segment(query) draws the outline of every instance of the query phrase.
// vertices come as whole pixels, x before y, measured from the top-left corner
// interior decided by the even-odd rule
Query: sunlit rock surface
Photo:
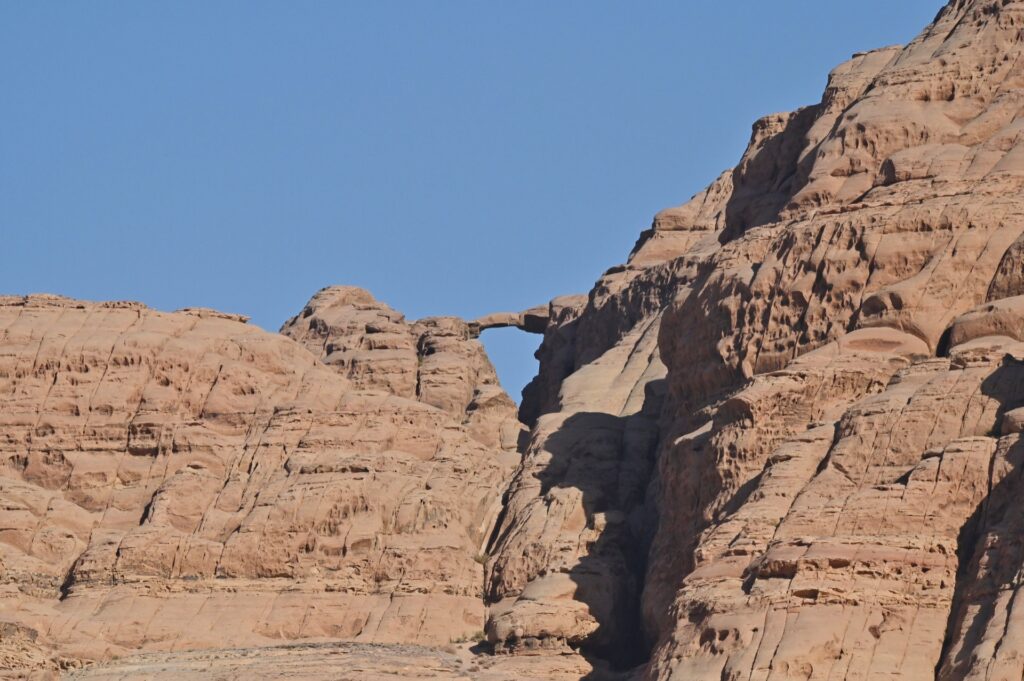
[[[1015,602],[1024,569],[1024,442],[1024,0],[955,0],[910,45],[860,53],[834,70],[819,104],[759,120],[740,163],[687,203],[658,213],[624,264],[609,269],[586,295],[558,296],[545,306],[466,321],[448,317],[411,321],[359,288],[322,289],[277,335],[249,327],[242,316],[195,308],[164,314],[134,303],[87,303],[50,296],[0,298],[0,675],[95,679],[264,678],[634,679],[751,681],[888,679],[997,680],[1024,677],[1024,617]],[[500,386],[477,336],[488,329],[509,326],[540,334],[539,369],[518,410]]]

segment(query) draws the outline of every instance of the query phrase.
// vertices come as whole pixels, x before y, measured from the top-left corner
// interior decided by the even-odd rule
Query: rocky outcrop
[[[480,345],[454,320],[428,320],[411,325],[361,290],[322,291],[285,330],[301,342],[253,328],[227,316],[187,311],[165,315],[136,304],[93,304],[52,297],[7,298],[0,303],[2,402],[0,498],[5,508],[2,538],[4,653],[7,664],[46,668],[64,660],[100,659],[133,651],[254,645],[313,638],[440,644],[472,636],[483,627],[483,553],[508,478],[517,461],[514,405],[501,390]],[[325,363],[306,349],[322,323],[329,329]]]
[[[262,675],[337,678],[339,668],[363,678],[625,678],[678,681],[820,679],[1008,679],[1024,675],[1019,594],[1024,558],[1021,471],[1024,392],[1024,1],[953,0],[911,44],[858,54],[832,72],[820,103],[758,120],[740,163],[684,205],[659,212],[624,264],[607,270],[587,295],[556,297],[546,306],[467,321],[446,317],[411,321],[358,288],[324,288],[276,336],[245,325],[242,317],[198,308],[163,314],[133,303],[86,303],[48,296],[0,299],[0,666],[41,675],[96,660],[76,677],[120,679],[141,675],[246,677],[257,662]],[[476,337],[501,326],[542,334],[538,370],[516,413]]]
[[[1008,469],[1019,424],[1018,347],[1024,156],[1019,155],[1024,72],[1019,68],[1024,2],[952,2],[911,45],[859,54],[833,72],[820,104],[758,121],[741,163],[682,207],[661,212],[639,241],[626,265],[609,271],[587,297],[553,309],[541,351],[541,372],[526,394],[520,416],[534,426],[489,565],[490,637],[500,648],[516,651],[567,645],[626,663],[650,657],[640,675],[658,679],[907,678],[963,678],[972,654],[987,664],[1008,620],[1007,601],[993,614],[978,602],[1013,583],[1011,564],[992,570],[994,538],[968,578],[981,511],[995,486],[989,471]],[[1013,521],[995,519],[1001,533]]]
[[[280,332],[297,341],[360,388],[383,390],[398,396],[416,400],[444,411],[464,427],[469,435],[483,444],[504,451],[515,451],[522,428],[515,417],[516,406],[501,387],[494,369],[478,341],[480,325],[452,317],[423,319],[411,324],[405,322],[403,315],[375,300],[364,290],[352,287],[328,287],[317,293],[299,315],[287,321]]]
[[[666,311],[660,341],[671,401],[652,490],[659,526],[651,551],[644,597],[645,620],[655,648],[646,676],[666,679],[843,678],[930,678],[959,636],[949,627],[962,555],[972,552],[977,511],[989,494],[991,472],[1012,445],[1000,438],[1002,413],[1021,404],[1014,354],[1014,300],[985,302],[998,294],[1013,294],[1011,260],[1024,226],[1024,162],[1016,156],[1023,75],[1017,65],[1024,8],[1021,3],[950,3],[926,32],[904,49],[859,56],[835,75],[816,115],[826,119],[795,130],[807,143],[793,164],[773,169],[766,212],[726,211],[726,243],[710,258],[702,282]],[[824,350],[876,374],[856,380],[821,379],[803,368]],[[795,371],[801,372],[796,399],[775,392],[762,409],[752,408],[746,394]],[[768,499],[778,508],[770,534],[756,527]],[[784,177],[786,201],[772,199],[780,185]],[[900,347],[905,366],[886,358]]]

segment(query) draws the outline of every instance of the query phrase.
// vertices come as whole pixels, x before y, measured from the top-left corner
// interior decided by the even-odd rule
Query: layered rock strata
[[[6,298],[0,302],[0,468],[3,653],[6,665],[46,668],[63,660],[91,660],[134,651],[261,645],[301,638],[441,644],[474,636],[483,627],[483,551],[517,457],[514,403],[501,391],[489,362],[462,322],[440,319],[411,324],[361,290],[331,289],[321,292],[284,331],[301,342],[247,326],[234,317],[191,311],[163,314],[136,304],[93,304],[52,297]],[[323,327],[328,339],[325,363],[307,349]]]
[[[276,336],[247,326],[240,317],[198,308],[163,314],[136,304],[95,304],[42,296],[3,299],[0,305],[0,577],[0,666],[42,675],[93,660],[101,663],[74,673],[83,678],[204,674],[243,679],[255,659],[264,675],[336,678],[338,669],[374,677],[511,679],[615,677],[660,680],[1018,679],[1024,674],[1024,631],[1017,602],[1024,562],[1021,473],[1024,419],[1024,0],[953,0],[911,44],[858,54],[832,72],[820,103],[758,120],[740,163],[683,206],[659,212],[624,264],[608,270],[587,295],[563,296],[524,312],[409,321],[359,288],[323,289]],[[543,334],[538,371],[516,415],[476,338],[482,330],[508,326]]]

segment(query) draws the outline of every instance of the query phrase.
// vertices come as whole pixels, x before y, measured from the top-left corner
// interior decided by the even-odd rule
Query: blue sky
[[[561,294],[585,292],[604,269],[622,261],[657,209],[681,203],[739,158],[756,117],[818,101],[829,70],[856,51],[908,41],[933,18],[942,3],[922,0],[819,0],[704,2],[516,1],[361,2],[6,2],[0,6],[0,235],[4,250],[0,293],[53,292],[86,299],[135,299],[160,309],[205,306],[251,315],[254,323],[274,331],[325,284],[359,284],[412,318],[446,313],[467,317],[533,306]],[[515,395],[534,372],[537,337],[506,329],[483,335],[505,385]]]

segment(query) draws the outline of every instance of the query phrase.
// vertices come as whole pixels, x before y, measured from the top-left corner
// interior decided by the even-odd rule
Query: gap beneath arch
[[[544,336],[527,332],[515,327],[496,327],[481,331],[480,340],[497,372],[501,385],[517,404],[521,403],[523,389],[538,372],[538,361],[533,357]]]

